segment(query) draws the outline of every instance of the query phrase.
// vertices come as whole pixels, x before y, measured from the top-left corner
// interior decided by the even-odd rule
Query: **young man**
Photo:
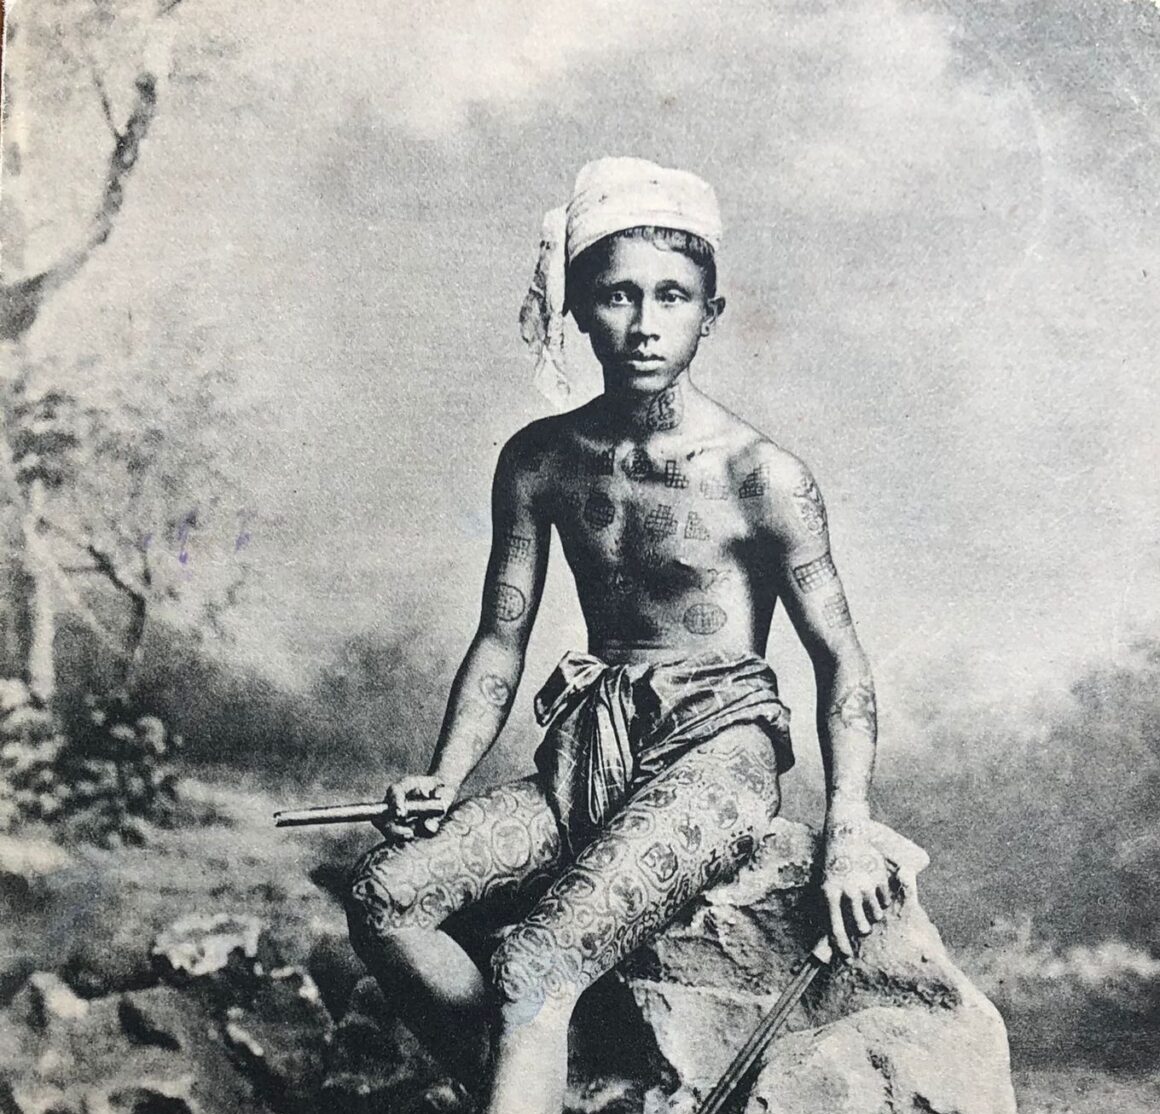
[[[823,885],[834,943],[849,955],[849,930],[867,933],[889,902],[887,870],[864,832],[876,730],[873,684],[829,549],[826,514],[818,487],[803,463],[701,392],[690,380],[690,364],[724,310],[714,266],[721,225],[713,191],[695,176],[633,159],[605,159],[584,167],[565,215],[546,225],[544,252],[523,321],[544,349],[542,369],[558,382],[561,311],[570,310],[603,368],[604,393],[582,407],[532,424],[513,436],[500,453],[493,488],[493,540],[478,631],[456,676],[429,775],[405,777],[387,792],[394,813],[387,840],[356,867],[350,903],[351,938],[402,1017],[486,1099],[491,1114],[557,1114],[563,1106],[568,1021],[579,994],[673,916],[690,898],[743,865],[780,807],[779,775],[792,764],[787,715],[763,654],[775,605],[781,599],[814,665],[828,798]],[[537,717],[548,730],[536,757],[537,775],[452,805],[461,784],[496,739],[508,714],[542,592],[553,525],[573,574],[589,634],[588,653],[569,652],[536,698]],[[478,901],[524,897],[531,906],[493,956],[489,979],[439,926],[450,914]]]

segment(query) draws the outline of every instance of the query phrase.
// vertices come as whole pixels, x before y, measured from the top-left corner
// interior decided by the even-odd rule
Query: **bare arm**
[[[788,614],[813,664],[817,688],[817,726],[826,778],[827,802],[823,891],[829,905],[834,941],[846,955],[851,951],[843,920],[843,901],[860,933],[869,931],[870,921],[877,920],[890,900],[885,863],[866,837],[865,824],[869,820],[868,795],[876,753],[877,727],[874,683],[869,665],[855,632],[848,604],[830,548],[827,517],[821,493],[807,467],[783,453],[770,471],[782,481],[772,484],[772,503],[769,509],[777,556],[777,582]]]
[[[480,623],[452,686],[442,727],[429,772],[454,793],[498,737],[506,720],[523,670],[525,651],[542,594],[550,542],[550,523],[540,504],[540,477],[531,462],[534,456],[526,430],[504,445],[497,464],[492,493],[493,540],[483,590]]]

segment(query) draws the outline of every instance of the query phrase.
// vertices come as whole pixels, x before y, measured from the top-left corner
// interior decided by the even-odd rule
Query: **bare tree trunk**
[[[27,505],[22,524],[24,537],[23,556],[29,587],[29,633],[26,670],[29,687],[34,696],[46,705],[51,704],[56,692],[56,678],[54,648],[56,625],[56,612],[53,588],[53,570],[43,537],[44,488],[42,479],[34,479],[30,485]]]

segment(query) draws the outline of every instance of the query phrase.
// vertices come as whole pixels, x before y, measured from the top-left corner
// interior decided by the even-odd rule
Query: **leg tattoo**
[[[780,804],[776,759],[766,733],[754,724],[730,729],[686,754],[639,791],[553,885],[493,956],[493,979],[507,1007],[524,1020],[534,1017],[546,997],[565,997],[579,993],[667,923],[693,896],[737,870],[750,856]]]
[[[465,800],[452,809],[437,834],[400,845],[381,844],[363,857],[353,872],[349,906],[352,934],[361,939],[374,938],[404,928],[436,929],[449,915],[483,900],[514,898],[541,882],[559,860],[560,844],[554,816],[534,779],[525,779]]]

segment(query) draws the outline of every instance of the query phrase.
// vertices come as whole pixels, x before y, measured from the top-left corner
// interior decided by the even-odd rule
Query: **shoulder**
[[[745,455],[745,463],[749,471],[755,471],[760,474],[763,485],[774,495],[791,497],[802,488],[816,488],[816,482],[810,468],[799,456],[777,444],[766,436],[758,434]]]
[[[755,431],[752,441],[734,459],[734,474],[737,479],[739,497],[756,509],[768,528],[780,536],[797,538],[807,536],[825,540],[828,526],[824,500],[813,473],[801,457],[777,444],[769,438]]]
[[[558,416],[550,416],[533,421],[513,434],[501,448],[496,471],[538,472],[545,456],[560,433]]]
[[[507,440],[500,450],[495,470],[494,489],[497,497],[527,502],[536,507],[547,507],[553,488],[553,477],[559,470],[555,463],[559,454],[575,437],[575,411],[537,419],[520,429]]]
[[[593,424],[593,404],[589,403],[574,410],[539,418],[520,429],[505,443],[500,452],[500,466],[524,471],[539,472],[560,453],[579,448],[588,440]]]

